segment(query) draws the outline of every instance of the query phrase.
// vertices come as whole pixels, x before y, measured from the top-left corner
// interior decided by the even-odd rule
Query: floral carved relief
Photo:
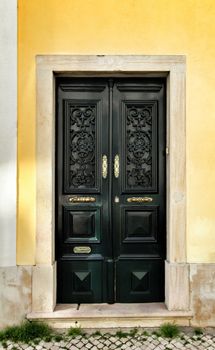
[[[89,188],[95,186],[95,121],[95,112],[96,110],[95,106],[71,106],[70,113],[70,144],[69,151],[70,173],[69,181],[72,188]]]
[[[127,142],[126,140],[127,155],[126,159],[127,187],[133,189],[140,187],[152,187],[152,106],[143,105],[145,106],[137,107],[133,106],[129,107],[127,105],[126,116],[126,134]]]

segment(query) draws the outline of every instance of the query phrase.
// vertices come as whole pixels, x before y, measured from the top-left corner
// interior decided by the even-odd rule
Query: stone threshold
[[[181,326],[189,326],[192,315],[192,311],[169,311],[166,307],[164,303],[127,304],[121,304],[117,303],[115,304],[83,304],[79,305],[75,304],[58,304],[53,312],[32,312],[27,315],[27,319],[44,321],[53,327],[56,328],[81,327],[85,329],[99,329],[122,328],[147,327],[157,327],[166,322],[173,322]]]

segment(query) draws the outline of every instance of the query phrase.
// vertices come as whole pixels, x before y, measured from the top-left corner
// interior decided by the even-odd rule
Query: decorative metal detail
[[[126,111],[126,135],[127,139],[126,148],[127,153],[126,156],[126,163],[127,187],[131,189],[145,188],[152,187],[152,108],[152,104],[144,104],[137,106],[127,106]]]
[[[136,202],[140,203],[147,202],[152,202],[153,200],[153,198],[149,197],[129,197],[131,198],[127,198],[127,202]]]
[[[119,203],[119,197],[117,196],[115,196],[114,201],[115,203]]]
[[[120,171],[119,167],[120,169],[119,160],[119,155],[117,155],[119,154],[115,155],[114,162],[114,174],[115,178],[118,178],[119,176],[119,169]]]
[[[83,203],[88,202],[96,202],[96,198],[94,197],[83,197],[75,196],[73,197],[69,197],[69,202],[76,203],[85,202]]]
[[[86,106],[82,105],[70,105],[70,119],[69,128],[70,132],[69,139],[69,152],[68,156],[69,164],[69,186],[76,189],[91,188],[95,186],[95,167],[96,169],[95,155],[96,147],[95,142],[96,122],[95,118],[96,114],[96,105],[90,105]]]
[[[106,179],[107,178],[108,170],[108,160],[106,155],[103,155],[102,160],[102,175],[103,179]]]
[[[87,246],[77,246],[73,248],[73,252],[76,254],[90,254],[91,252],[91,247]]]

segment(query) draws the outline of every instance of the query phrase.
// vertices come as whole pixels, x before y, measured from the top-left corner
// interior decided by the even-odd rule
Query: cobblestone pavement
[[[109,334],[105,334],[96,336],[97,335],[78,336],[72,339],[70,338],[66,338],[58,342],[54,341],[49,342],[41,341],[37,344],[16,344],[9,342],[0,345],[0,349],[17,350],[83,350],[95,350],[99,349],[104,350],[112,349],[135,350],[174,350],[187,349],[192,350],[196,349],[201,350],[205,349],[210,350],[215,350],[215,335],[205,334],[199,336],[195,336],[183,334],[177,338],[170,340],[159,337],[155,335],[146,336],[143,334],[136,334],[135,336],[119,337]]]

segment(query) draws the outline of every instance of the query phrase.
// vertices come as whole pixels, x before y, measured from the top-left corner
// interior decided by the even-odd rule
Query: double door
[[[57,275],[57,297],[59,303],[144,302],[155,302],[164,300],[164,266],[166,239],[165,186],[165,83],[164,79],[84,78],[58,78],[56,90],[56,146],[56,257],[58,270]]]

